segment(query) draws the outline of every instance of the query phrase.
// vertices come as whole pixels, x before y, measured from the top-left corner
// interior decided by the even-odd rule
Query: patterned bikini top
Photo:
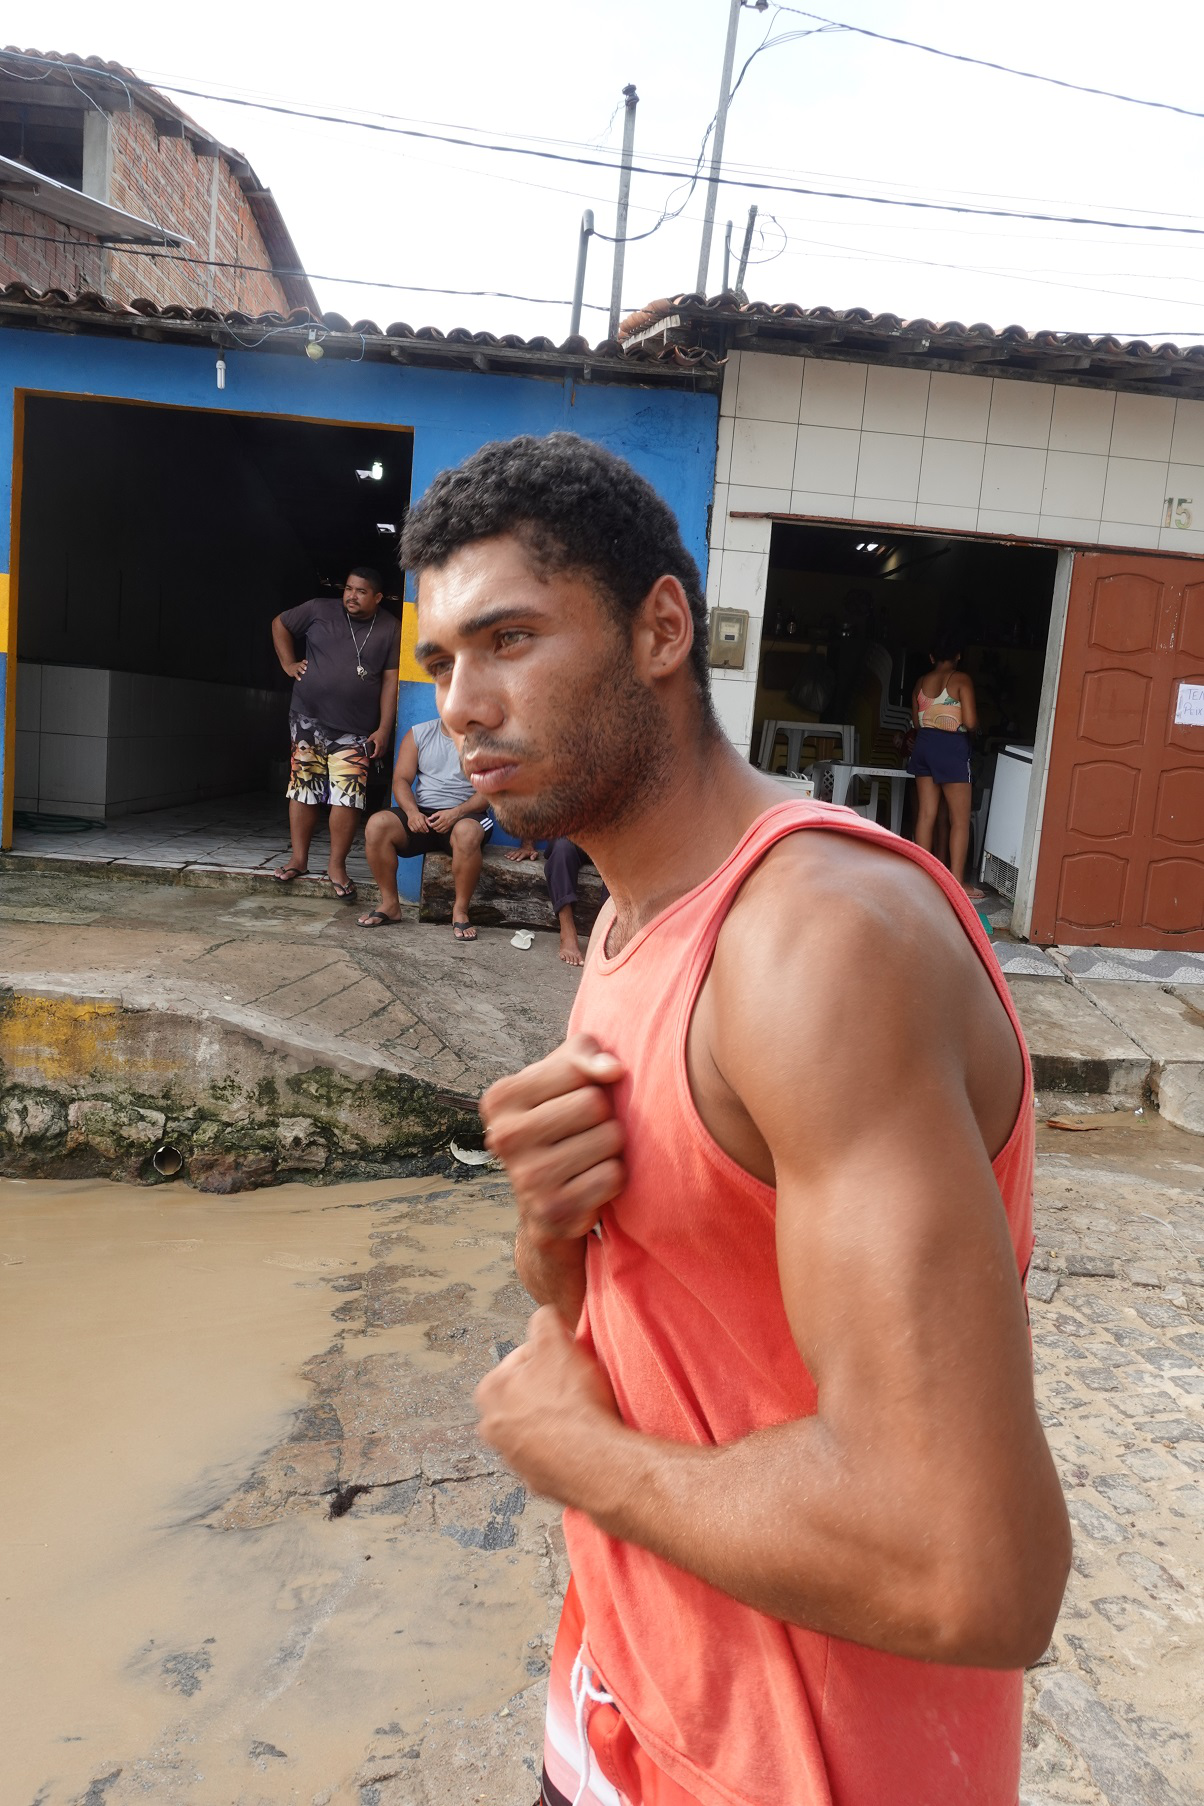
[[[946,683],[937,697],[931,699],[920,689],[917,695],[917,706],[920,726],[947,732],[965,731],[962,720],[962,702],[951,694]]]

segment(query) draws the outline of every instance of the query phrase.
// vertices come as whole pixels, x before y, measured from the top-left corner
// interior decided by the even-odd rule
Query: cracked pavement
[[[0,1261],[10,1293],[9,1504],[7,1672],[14,1717],[5,1748],[19,1806],[286,1806],[430,1806],[445,1800],[531,1806],[539,1764],[544,1682],[565,1570],[557,1512],[521,1488],[474,1439],[471,1390],[480,1374],[522,1336],[528,1305],[511,1268],[512,1210],[505,1182],[488,1173],[453,1185],[440,1179],[314,1189],[291,1186],[234,1200],[104,1185],[0,1184]],[[1024,1806],[1187,1806],[1203,1797],[1204,1633],[1204,1144],[1148,1117],[1085,1118],[1081,1133],[1041,1128],[1032,1317],[1040,1402],[1075,1520],[1076,1564],[1050,1652],[1027,1678]]]
[[[1204,1789],[1204,1733],[1198,1705],[1204,1693],[1204,1145],[1148,1116],[1079,1118],[1094,1127],[1073,1133],[1041,1128],[1038,1143],[1037,1244],[1030,1294],[1039,1405],[1066,1490],[1075,1536],[1074,1566],[1051,1651],[1029,1677],[1023,1800],[1031,1806],[1177,1806],[1200,1800]]]
[[[317,886],[280,886],[267,895],[138,880],[23,871],[10,864],[0,872],[0,984],[118,1000],[136,1008],[149,1006],[190,1015],[210,1014],[281,1039],[476,1096],[495,1078],[540,1057],[560,1040],[579,976],[559,961],[556,934],[539,932],[528,950],[516,950],[506,929],[482,927],[473,943],[457,943],[446,925],[419,924],[412,908],[397,928],[363,929],[355,919],[366,905],[340,904]]]

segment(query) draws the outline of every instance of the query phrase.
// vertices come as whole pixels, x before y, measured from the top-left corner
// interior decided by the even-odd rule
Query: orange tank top
[[[774,1238],[775,1193],[736,1164],[710,1137],[692,1101],[685,1059],[687,1030],[723,921],[749,871],[786,835],[811,828],[845,832],[909,858],[940,884],[988,971],[1024,1048],[1011,998],[975,912],[948,872],[928,855],[848,810],[804,801],[778,804],[759,816],[718,871],[651,921],[613,958],[603,952],[614,906],[607,905],[572,1014],[571,1029],[590,1033],[627,1066],[615,1103],[627,1130],[628,1183],[587,1243],[587,1296],[577,1335],[602,1363],[626,1423],[655,1436],[712,1447],[817,1411],[817,1390],[790,1334],[779,1285]],[[572,1509],[564,1515],[568,1551],[585,1618],[588,1660],[652,1760],[706,1806],[1017,1806],[1023,1676],[904,1659],[773,1620],[635,1545],[614,1540]],[[1025,1275],[1032,1247],[1033,1128],[1031,1071],[1026,1051],[1024,1096],[1013,1132],[994,1164],[1020,1272]],[[799,1096],[819,1097],[803,1073]]]

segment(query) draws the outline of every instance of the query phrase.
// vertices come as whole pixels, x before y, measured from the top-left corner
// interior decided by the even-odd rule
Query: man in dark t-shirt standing
[[[272,622],[273,644],[281,666],[295,684],[290,705],[291,764],[288,788],[291,861],[274,873],[278,882],[290,883],[307,875],[309,851],[321,808],[329,806],[330,855],[327,874],[339,898],[354,900],[357,892],[345,869],[359,813],[365,808],[368,761],[383,754],[392,736],[397,703],[400,623],[382,608],[383,580],[371,567],[356,567],[347,577],[342,599],[312,599],[279,614]]]

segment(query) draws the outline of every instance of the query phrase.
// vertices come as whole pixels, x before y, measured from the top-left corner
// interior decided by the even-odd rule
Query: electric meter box
[[[749,621],[748,610],[712,609],[709,620],[709,662],[712,668],[743,669],[745,664]]]

